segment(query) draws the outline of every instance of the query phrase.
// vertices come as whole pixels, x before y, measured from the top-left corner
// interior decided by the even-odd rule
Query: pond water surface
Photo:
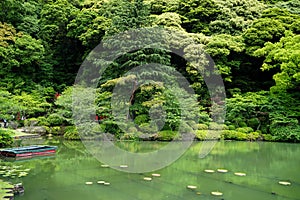
[[[109,168],[102,168],[101,163],[90,154],[81,142],[58,140],[45,141],[46,144],[58,146],[58,152],[54,157],[33,159],[20,161],[14,161],[14,164],[21,165],[31,170],[28,176],[21,179],[25,188],[24,196],[18,196],[16,200],[134,200],[187,200],[200,199],[257,200],[285,200],[300,199],[300,144],[253,142],[218,142],[209,155],[204,158],[199,158],[198,154],[202,144],[201,142],[195,142],[177,161],[165,168],[154,172],[139,174],[126,173]],[[131,151],[150,151],[166,144],[162,142],[125,142],[118,145]],[[228,173],[205,173],[205,169],[217,170],[221,168],[228,169]],[[151,177],[151,173],[159,173],[162,177],[153,177],[152,181],[142,180],[146,175]],[[278,184],[279,180],[292,182],[290,186],[285,186]],[[223,193],[222,197],[211,196],[212,191],[218,191]],[[97,184],[100,179],[109,182],[109,186]],[[234,172],[244,172],[247,176],[235,176]],[[195,190],[186,189],[188,185],[198,186]],[[91,185],[86,185],[87,180],[94,183]],[[23,141],[24,146],[27,141]]]

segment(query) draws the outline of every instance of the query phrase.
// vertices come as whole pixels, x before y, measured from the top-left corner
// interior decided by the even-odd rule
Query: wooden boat
[[[0,153],[2,156],[9,157],[27,157],[38,156],[55,154],[57,149],[57,146],[39,145],[32,145],[30,146],[19,147],[13,148],[9,148],[1,150],[0,149]]]

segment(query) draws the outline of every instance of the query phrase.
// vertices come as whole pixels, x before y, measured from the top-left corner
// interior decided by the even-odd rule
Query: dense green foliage
[[[101,78],[96,93],[96,113],[101,119],[101,128],[106,132],[114,133],[117,138],[126,139],[142,139],[145,133],[151,135],[151,139],[168,140],[178,138],[177,132],[180,124],[181,111],[178,102],[173,101],[175,96],[183,93],[173,94],[165,85],[155,84],[146,84],[133,88],[129,103],[130,107],[127,119],[132,118],[132,122],[124,125],[126,132],[115,123],[110,104],[114,87],[121,82],[126,83],[133,83],[137,76],[125,73],[135,67],[148,63],[158,63],[168,67],[161,70],[177,70],[189,81],[196,94],[199,104],[197,109],[190,113],[190,117],[199,116],[199,123],[189,123],[183,125],[184,131],[193,132],[199,140],[205,139],[208,129],[222,131],[221,138],[241,140],[262,140],[300,142],[300,35],[300,3],[296,0],[143,0],[54,0],[50,1],[34,0],[1,0],[0,5],[0,49],[0,119],[7,119],[11,127],[36,125],[45,127],[48,133],[64,135],[67,139],[80,139],[72,117],[72,87],[79,67],[90,51],[104,39],[127,30],[148,27],[163,27],[179,31],[183,34],[195,39],[213,59],[224,81],[226,89],[226,119],[224,127],[213,128],[210,110],[211,100],[202,77],[192,63],[188,63],[174,54],[156,49],[140,49],[121,56],[110,65]],[[150,118],[153,106],[164,108],[165,125],[158,127],[160,119],[153,122]],[[175,44],[178,49],[183,48],[177,38],[170,37],[170,44]],[[186,57],[193,56],[190,50],[194,48],[180,49],[187,52]],[[150,76],[155,76],[155,72],[149,72]],[[164,79],[169,79],[166,73]]]
[[[0,148],[11,146],[13,142],[13,139],[11,135],[13,134],[13,131],[1,128],[0,129]]]

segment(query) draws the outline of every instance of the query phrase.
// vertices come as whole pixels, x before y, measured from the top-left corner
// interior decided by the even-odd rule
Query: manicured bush
[[[206,139],[207,134],[208,130],[197,130],[195,134],[195,139],[200,140],[202,141]]]
[[[178,139],[179,137],[179,133],[177,131],[165,130],[163,131],[159,131],[157,134],[157,139],[163,141],[170,141],[174,139]]]
[[[274,141],[275,140],[274,136],[273,136],[270,134],[262,134],[263,140],[266,141]]]
[[[255,131],[250,127],[239,127],[241,128],[237,128],[236,131],[244,133],[249,133]]]
[[[36,118],[28,118],[30,119],[25,119],[24,121],[24,125],[27,126],[33,126],[38,124],[38,119]]]
[[[140,125],[144,123],[147,123],[149,120],[149,116],[145,114],[140,115],[136,116],[135,120],[134,118],[134,123]]]
[[[37,118],[38,124],[40,126],[50,126],[50,123],[48,121],[46,117],[42,116],[41,116]]]
[[[64,132],[65,130],[64,137],[65,139],[72,140],[79,140],[80,138],[78,131],[76,127],[77,126],[67,126],[66,128],[65,126]]]
[[[152,134],[157,132],[158,131],[156,126],[154,126],[148,123],[144,123],[140,125],[139,128],[140,129],[142,133]]]
[[[231,130],[235,130],[237,128],[232,124],[230,125],[228,125],[228,129]]]
[[[179,131],[182,133],[193,133],[194,131],[192,127],[186,123],[187,122],[182,121],[179,127]]]
[[[226,130],[222,131],[221,135],[221,139],[230,140],[238,140],[240,141],[247,140],[247,134],[242,132],[240,132],[233,130]]]
[[[248,134],[247,135],[247,140],[254,141],[261,139],[262,139],[262,137],[260,133],[258,132],[252,132]]]
[[[50,133],[54,135],[62,135],[63,133],[60,126],[53,126],[55,127],[50,127]]]
[[[48,122],[50,126],[59,126],[63,124],[64,120],[64,118],[60,115],[56,113],[52,113],[54,114],[50,114],[47,118],[47,122]]]
[[[135,131],[137,132],[127,133],[123,134],[120,139],[123,140],[139,140],[139,136],[143,133],[139,132]]]
[[[13,141],[12,135],[15,133],[11,130],[9,129],[4,129],[0,128],[0,148],[8,147],[12,145]]]
[[[270,126],[270,132],[273,137],[274,135],[274,139],[277,141],[296,142],[300,142],[300,126],[298,120],[294,118],[289,118],[282,115],[277,115],[279,116],[274,117]]]
[[[257,129],[258,125],[259,127],[260,122],[258,118],[252,118],[247,121],[248,126],[254,129]]]
[[[198,124],[197,126],[198,130],[207,130],[208,128],[209,127],[205,124]]]
[[[229,129],[227,125],[223,124],[219,124],[215,122],[211,122],[209,125],[209,129],[212,130],[228,130]]]

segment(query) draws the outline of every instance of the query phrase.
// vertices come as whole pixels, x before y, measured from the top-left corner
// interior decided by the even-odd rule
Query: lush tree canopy
[[[73,84],[79,67],[91,51],[102,41],[116,34],[140,28],[164,27],[169,30],[175,30],[194,41],[195,45],[187,45],[188,41],[181,38],[174,34],[169,35],[167,44],[184,53],[187,58],[193,58],[200,46],[212,59],[225,84],[227,109],[225,125],[221,129],[228,129],[224,138],[250,138],[270,140],[291,141],[300,141],[299,121],[300,117],[299,105],[300,95],[300,2],[295,0],[138,0],[2,0],[0,6],[0,118],[18,122],[20,127],[25,123],[17,120],[18,116],[35,119],[39,125],[48,126],[48,132],[55,133],[65,130],[67,138],[79,139],[72,119],[71,100]],[[204,64],[203,58],[191,63],[169,51],[152,48],[141,48],[121,55],[111,63],[99,81],[95,100],[97,116],[101,118],[101,128],[108,132],[114,133],[117,137],[131,139],[139,138],[142,133],[154,134],[158,138],[172,139],[178,129],[182,112],[174,99],[176,95],[185,94],[181,89],[175,94],[163,84],[156,82],[139,85],[134,83],[138,77],[129,70],[150,63],[157,63],[161,65],[160,69],[146,72],[147,76],[156,76],[160,74],[166,80],[174,81],[167,72],[178,71],[188,80],[198,102],[197,108],[190,115],[200,117],[199,122],[185,124],[185,131],[201,130],[195,133],[199,140],[205,136],[202,130],[211,127],[216,130],[221,128],[212,122],[211,108],[213,99],[209,94],[201,71]],[[111,112],[111,101],[114,87],[121,83],[125,85],[130,83],[132,87],[128,103],[130,107],[128,119],[134,120],[128,126],[134,125],[125,131],[119,129]],[[166,122],[163,127],[158,127],[160,118],[154,123],[149,119],[153,113],[152,107],[163,107]],[[125,43],[111,41],[110,48],[119,48],[120,52],[140,44],[127,39]]]

